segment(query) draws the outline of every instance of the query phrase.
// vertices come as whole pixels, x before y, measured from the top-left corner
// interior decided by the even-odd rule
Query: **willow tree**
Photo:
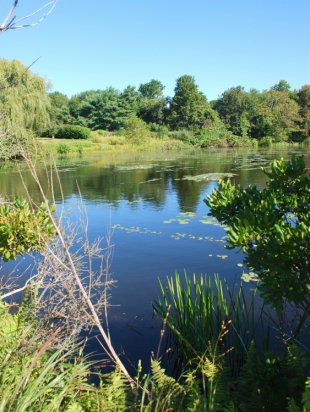
[[[21,155],[23,148],[27,142],[31,141],[31,136],[39,132],[48,126],[49,120],[49,111],[50,101],[47,94],[47,85],[44,79],[32,73],[27,67],[17,60],[0,60],[0,127],[1,133],[0,158],[10,158]]]

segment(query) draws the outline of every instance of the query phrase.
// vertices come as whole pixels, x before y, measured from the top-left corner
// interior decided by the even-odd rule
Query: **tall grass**
[[[166,321],[178,355],[184,360],[192,359],[194,363],[208,352],[208,348],[217,346],[221,353],[225,353],[231,370],[234,375],[238,374],[246,356],[250,343],[257,340],[258,335],[263,336],[264,346],[268,346],[269,328],[264,326],[264,307],[257,307],[255,298],[256,292],[252,291],[246,298],[242,284],[230,286],[226,280],[222,281],[217,274],[212,277],[204,275],[190,277],[185,272],[183,280],[177,272],[174,277],[168,278],[166,287],[160,281],[161,296],[153,305],[156,314]],[[223,332],[223,327],[227,327],[229,331],[218,341]]]

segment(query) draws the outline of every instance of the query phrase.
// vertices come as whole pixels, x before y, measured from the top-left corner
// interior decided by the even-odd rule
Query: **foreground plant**
[[[252,267],[259,277],[259,288],[265,300],[281,311],[286,301],[302,308],[308,316],[310,312],[310,261],[309,257],[310,243],[310,180],[306,173],[303,158],[298,157],[286,163],[283,159],[272,162],[271,171],[263,170],[269,179],[265,189],[259,190],[255,185],[244,189],[239,185],[235,185],[229,180],[220,182],[219,185],[205,201],[210,208],[210,214],[214,216],[222,223],[228,226],[228,248],[241,248],[245,253],[245,262],[247,266]]]
[[[243,286],[231,287],[216,276],[213,278],[201,275],[191,277],[186,275],[182,279],[177,273],[174,277],[168,278],[167,286],[161,285],[162,296],[154,303],[155,312],[161,317],[169,332],[169,349],[173,354],[172,359],[179,359],[178,368],[190,370],[203,389],[204,399],[202,410],[209,411],[274,411],[281,412],[289,410],[289,405],[295,405],[297,411],[301,411],[302,394],[305,387],[307,358],[297,343],[287,345],[279,340],[281,333],[277,334],[276,343],[269,343],[270,319],[255,292],[249,300],[243,290]]]

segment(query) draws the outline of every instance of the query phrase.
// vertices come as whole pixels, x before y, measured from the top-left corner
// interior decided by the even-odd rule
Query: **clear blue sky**
[[[246,88],[266,89],[283,79],[287,80],[294,89],[310,82],[310,0],[117,0],[59,0],[56,9],[42,24],[34,28],[10,31],[0,36],[0,57],[9,59],[16,58],[28,65],[40,56],[41,58],[32,69],[52,83],[53,89],[71,95],[87,89],[101,89],[111,86],[121,90],[129,84],[136,86],[153,78],[160,80],[166,87],[166,94],[172,96],[176,79],[183,74],[193,75],[200,88],[210,100],[218,97],[223,91],[232,86],[242,85]],[[44,0],[20,0],[19,16],[44,2]],[[11,4],[12,0],[1,1],[1,13]]]

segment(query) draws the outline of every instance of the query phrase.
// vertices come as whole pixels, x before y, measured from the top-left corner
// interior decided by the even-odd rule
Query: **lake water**
[[[158,279],[164,280],[175,272],[218,274],[232,282],[248,272],[247,268],[241,267],[242,255],[239,251],[225,249],[225,231],[216,221],[208,216],[208,209],[203,200],[217,185],[218,174],[232,173],[235,181],[244,185],[255,184],[262,188],[267,180],[260,168],[266,165],[273,159],[282,156],[288,159],[291,154],[304,154],[307,164],[310,165],[310,150],[289,149],[284,151],[264,150],[220,150],[195,153],[113,154],[95,154],[74,159],[58,159],[57,164],[62,185],[63,199],[59,189],[55,189],[56,200],[59,205],[63,203],[70,219],[78,219],[81,192],[88,215],[90,240],[105,235],[109,222],[113,229],[113,242],[115,246],[111,271],[118,284],[112,290],[110,317],[112,341],[119,351],[123,350],[129,360],[135,364],[140,357],[145,361],[149,358],[151,351],[156,351],[159,339],[159,321],[153,318],[152,303],[159,293]],[[0,170],[1,192],[10,196],[23,194],[23,187],[18,171],[1,166]],[[36,197],[37,193],[29,173],[22,166],[22,174],[29,191]],[[39,165],[38,170],[42,181],[47,185],[44,167]],[[191,177],[211,173],[208,180],[193,179]],[[28,264],[28,259],[18,260],[21,268]],[[8,271],[12,264],[2,269]]]

